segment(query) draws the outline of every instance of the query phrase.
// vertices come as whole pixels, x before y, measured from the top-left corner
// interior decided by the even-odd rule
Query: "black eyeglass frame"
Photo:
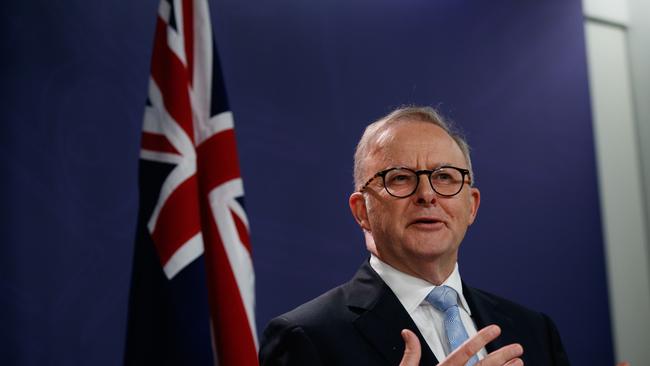
[[[419,180],[420,175],[426,175],[431,187],[436,194],[445,197],[451,197],[457,195],[462,189],[465,183],[465,175],[470,180],[466,183],[471,186],[471,176],[469,170],[448,165],[444,165],[432,170],[415,170],[405,167],[392,167],[378,172],[367,181],[359,190],[359,192],[363,192],[366,187],[377,177],[381,177],[382,179],[383,186],[387,193],[392,196],[398,198],[405,198],[411,196],[416,192],[419,185],[420,179]],[[416,175],[416,183],[412,192],[403,196],[399,196],[392,193],[390,191],[386,186],[385,176],[390,172],[398,169],[410,171]],[[432,174],[442,169],[453,169],[461,173],[461,183],[457,192],[450,194],[442,194],[436,190],[431,181]]]

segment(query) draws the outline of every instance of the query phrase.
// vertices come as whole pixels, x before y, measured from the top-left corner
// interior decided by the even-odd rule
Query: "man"
[[[260,354],[261,365],[437,365],[498,365],[569,365],[568,360],[554,324],[547,316],[498,297],[467,286],[461,281],[457,261],[459,248],[467,229],[476,217],[480,202],[480,192],[472,183],[473,175],[468,145],[462,137],[451,130],[443,119],[431,108],[408,107],[397,110],[367,127],[357,147],[354,165],[355,192],[349,198],[350,211],[363,231],[370,258],[349,282],[271,321],[264,333]]]

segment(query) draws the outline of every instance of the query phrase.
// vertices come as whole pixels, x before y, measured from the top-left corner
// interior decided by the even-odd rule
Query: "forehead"
[[[450,164],[461,167],[466,167],[465,159],[461,149],[451,136],[440,127],[432,123],[417,121],[402,121],[395,124],[380,132],[368,157],[369,166],[384,168],[390,166],[404,166],[416,168],[431,168],[443,164]]]

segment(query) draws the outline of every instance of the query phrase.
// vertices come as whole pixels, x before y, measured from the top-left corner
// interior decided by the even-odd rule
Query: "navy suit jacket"
[[[260,366],[329,365],[371,366],[388,365],[399,365],[404,351],[404,343],[400,334],[402,329],[408,328],[418,335],[423,350],[420,365],[433,366],[438,362],[413,321],[392,291],[366,261],[350,281],[272,320],[264,331],[260,351]],[[524,349],[523,362],[528,366],[570,365],[556,328],[550,318],[543,314],[525,308],[512,302],[470,287],[463,284],[463,292],[471,311],[473,319],[478,329],[491,324],[500,325],[502,334],[485,348],[490,352],[510,343],[520,343]]]

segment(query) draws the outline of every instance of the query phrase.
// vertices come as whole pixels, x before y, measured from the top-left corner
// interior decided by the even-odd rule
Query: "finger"
[[[419,363],[421,355],[421,348],[419,340],[415,333],[407,329],[401,331],[401,335],[405,343],[405,349],[403,357],[399,366],[417,366]]]
[[[446,366],[465,365],[468,360],[486,345],[493,340],[498,337],[501,331],[499,327],[495,325],[491,325],[482,329],[466,341],[446,358],[439,366]]]
[[[625,361],[626,362],[621,362],[616,365],[618,366],[630,366],[630,364],[629,363]]]
[[[519,358],[515,358],[504,365],[505,366],[522,366],[524,365],[523,360]]]
[[[485,366],[494,366],[508,364],[506,365],[511,365],[510,361],[511,362],[515,361],[523,354],[523,347],[518,344],[510,344],[499,349],[491,353],[484,358],[478,365]],[[516,362],[512,364],[517,366]]]

